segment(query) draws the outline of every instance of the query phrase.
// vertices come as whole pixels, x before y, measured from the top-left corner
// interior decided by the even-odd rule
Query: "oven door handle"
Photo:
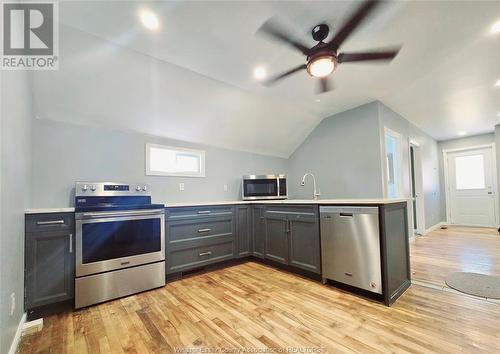
[[[139,210],[127,211],[105,212],[86,212],[82,213],[82,217],[87,218],[96,218],[111,217],[132,216],[155,215],[160,216],[164,214],[164,209],[154,209],[152,210]]]

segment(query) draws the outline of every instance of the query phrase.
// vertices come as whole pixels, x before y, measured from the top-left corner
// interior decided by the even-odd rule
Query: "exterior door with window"
[[[496,216],[496,186],[493,156],[493,147],[481,148],[451,152],[447,153],[449,219],[452,224],[496,227],[497,223]]]

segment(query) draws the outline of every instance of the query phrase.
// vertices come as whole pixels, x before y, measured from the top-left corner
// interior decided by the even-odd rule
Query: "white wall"
[[[24,209],[30,205],[31,189],[31,158],[32,148],[31,144],[32,130],[32,103],[31,88],[29,76],[26,72],[18,71],[0,71],[1,91],[1,99],[0,158],[1,184],[0,188],[1,196],[0,210],[1,214],[0,243],[0,353],[8,353],[13,338],[23,313],[24,291]],[[10,296],[14,292],[16,308],[12,316],[10,313]]]

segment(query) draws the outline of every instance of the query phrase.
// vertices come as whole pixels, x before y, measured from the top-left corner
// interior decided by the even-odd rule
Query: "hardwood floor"
[[[445,278],[450,272],[461,271],[475,272],[492,275],[500,275],[500,236],[497,230],[489,228],[475,228],[452,226],[445,230],[438,229],[425,236],[418,237],[415,241],[410,244],[411,256],[412,279],[429,282],[439,285],[445,285]]]
[[[193,349],[192,353],[201,353],[202,348],[223,348],[234,353],[243,348],[316,348],[319,352],[338,353],[358,352],[363,353],[415,353],[500,352],[500,305],[477,299],[413,285],[392,308],[337,290],[332,287],[253,262],[249,262],[170,283],[163,288],[95,306],[83,310],[45,318],[42,331],[22,338],[19,353],[173,353],[178,348]]]

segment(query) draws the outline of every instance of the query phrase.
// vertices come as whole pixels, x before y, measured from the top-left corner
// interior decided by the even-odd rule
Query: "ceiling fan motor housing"
[[[315,41],[321,42],[325,39],[326,39],[329,33],[329,26],[325,24],[320,24],[316,26],[315,26],[312,31],[312,36]]]

